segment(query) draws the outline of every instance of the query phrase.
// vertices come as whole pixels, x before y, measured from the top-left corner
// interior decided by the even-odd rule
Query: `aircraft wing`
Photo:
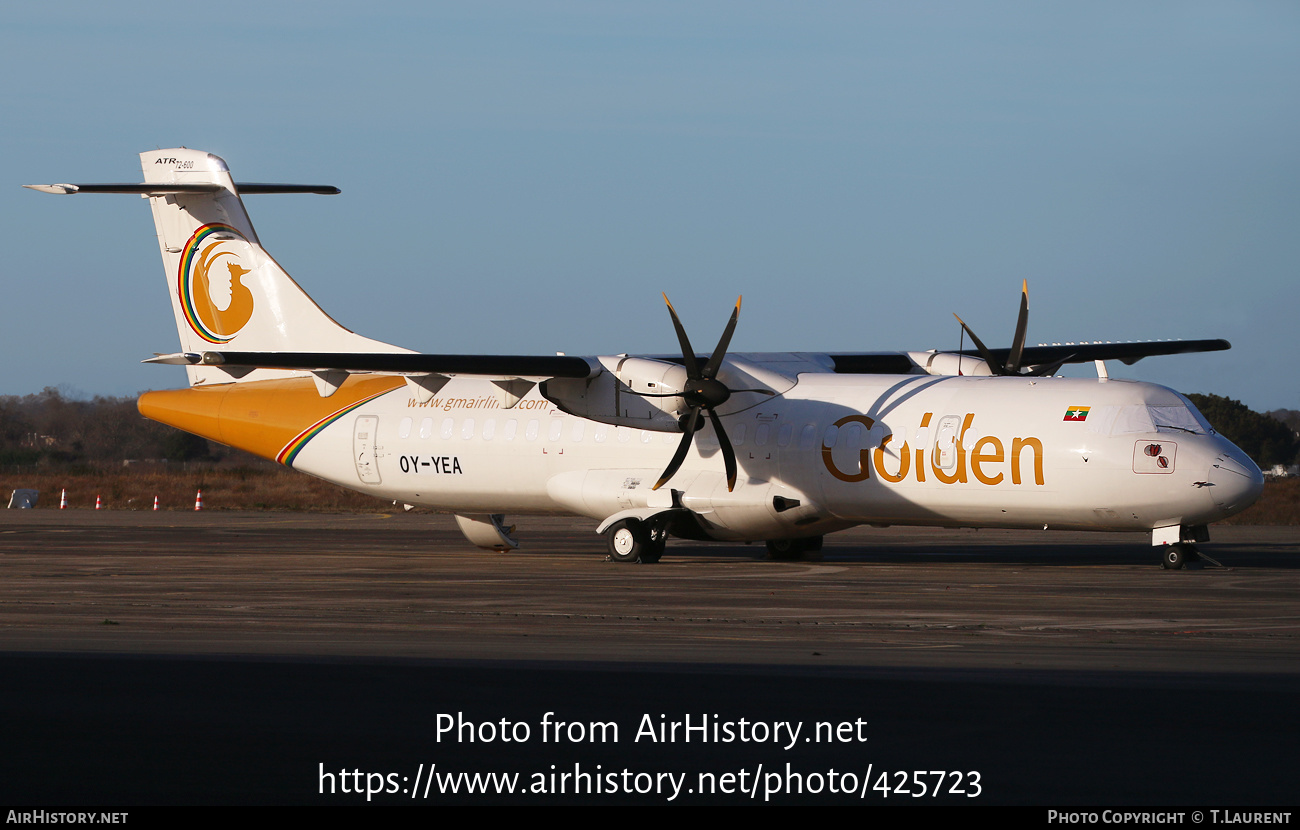
[[[603,371],[599,358],[561,355],[460,355],[407,353],[207,351],[157,356],[144,362],[173,364],[316,371],[327,370],[411,374],[468,375],[501,378],[591,378]],[[1028,367],[1086,363],[1098,360],[1118,360],[1130,365],[1145,357],[1225,350],[1231,345],[1224,339],[1204,339],[1138,342],[1089,342],[1028,346],[1023,349],[1022,364]],[[816,368],[842,374],[910,374],[925,370],[906,352],[874,352],[870,353],[804,353],[771,355],[785,363],[797,354],[800,372]],[[648,359],[680,364],[683,358],[670,355],[652,355]],[[990,349],[994,359],[1006,361],[1010,348]],[[748,353],[744,356],[754,363],[766,364],[762,354]],[[979,351],[967,350],[952,353],[979,360]],[[702,363],[708,356],[696,356]]]
[[[1229,341],[1221,339],[1204,339],[1198,340],[1145,341],[1141,342],[1085,342],[1030,346],[1024,347],[1021,364],[1027,366],[1058,365],[1117,359],[1130,366],[1144,357],[1224,350],[1231,348]],[[997,359],[1005,362],[1012,350],[1008,348],[996,348],[988,350]],[[963,356],[981,357],[977,349],[960,352]]]
[[[314,371],[329,370],[407,374],[471,375],[488,377],[589,378],[602,369],[596,360],[573,356],[497,355],[453,355],[402,353],[276,352],[206,351],[208,352],[157,356],[144,362],[176,364]]]

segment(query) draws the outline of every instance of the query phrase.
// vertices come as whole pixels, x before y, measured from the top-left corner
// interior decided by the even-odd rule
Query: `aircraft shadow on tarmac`
[[[837,546],[828,542],[818,559],[791,560],[796,564],[820,561],[824,564],[846,564],[851,563],[905,565],[948,564],[1007,565],[1034,567],[1135,566],[1159,569],[1159,550],[1143,543],[1123,544],[1050,543],[1046,541],[1042,543],[983,543],[969,547],[934,543]],[[1243,545],[1204,545],[1201,551],[1228,569],[1255,568],[1300,569],[1300,557],[1295,556],[1296,545],[1280,542]],[[759,546],[716,546],[705,544],[670,544],[665,555],[665,562],[675,558],[745,559],[768,558],[765,549]],[[1220,569],[1210,561],[1189,563],[1187,570],[1213,571]]]

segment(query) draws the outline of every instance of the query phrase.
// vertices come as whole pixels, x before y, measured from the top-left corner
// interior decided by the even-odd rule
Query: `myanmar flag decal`
[[[1085,421],[1091,407],[1085,406],[1072,406],[1066,410],[1063,421]]]

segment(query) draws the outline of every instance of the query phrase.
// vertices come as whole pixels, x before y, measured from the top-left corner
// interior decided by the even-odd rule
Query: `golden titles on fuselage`
[[[904,432],[904,443],[893,452],[888,447],[895,436],[892,432],[880,439],[877,446],[867,446],[860,449],[858,471],[845,471],[836,466],[832,447],[822,445],[822,459],[829,473],[839,480],[852,483],[870,479],[872,468],[883,482],[901,483],[910,475],[916,482],[925,482],[928,474],[942,484],[967,484],[972,476],[979,483],[992,486],[1000,484],[1005,480],[1005,472],[991,470],[990,466],[1007,462],[1006,448],[1002,440],[995,436],[984,436],[975,442],[968,455],[964,441],[976,415],[967,412],[961,420],[960,430],[955,433],[952,451],[955,455],[954,463],[941,465],[937,441],[932,447],[931,457],[926,465],[926,447],[911,448]],[[1013,437],[1010,443],[1010,480],[1012,484],[1022,484],[1022,455],[1025,448],[1032,451],[1033,480],[1035,485],[1044,485],[1042,441],[1033,437]],[[869,432],[877,423],[867,415],[853,414],[840,419],[833,425],[841,429],[850,424],[860,424]],[[933,413],[927,412],[922,416],[918,429],[920,435],[930,427]],[[886,456],[897,456],[897,467],[892,473],[886,466]]]

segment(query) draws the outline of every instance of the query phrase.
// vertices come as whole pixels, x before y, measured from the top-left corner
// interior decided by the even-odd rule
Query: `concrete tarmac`
[[[520,517],[521,551],[494,554],[469,547],[448,517],[427,514],[339,515],[8,510],[0,524],[0,714],[7,725],[0,771],[0,801],[32,804],[367,803],[366,782],[376,803],[832,803],[1284,805],[1296,800],[1290,761],[1300,726],[1300,536],[1294,528],[1218,528],[1204,550],[1225,566],[1166,573],[1140,535],[865,528],[832,535],[819,561],[767,562],[762,547],[673,542],[657,566],[611,564],[587,520]],[[428,777],[431,763],[438,772],[518,773],[531,792],[466,794],[467,781]],[[528,729],[524,740],[503,740],[501,720]],[[593,738],[592,723],[616,724],[617,740]],[[557,718],[571,725],[563,736],[546,732]],[[671,799],[674,773],[689,781]],[[682,731],[703,721],[721,732]]]

